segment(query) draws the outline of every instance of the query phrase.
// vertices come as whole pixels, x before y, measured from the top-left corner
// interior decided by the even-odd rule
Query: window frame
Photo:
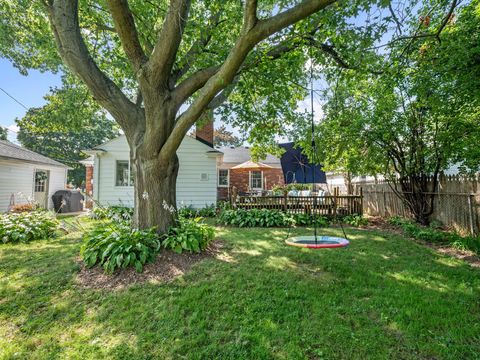
[[[134,187],[134,179],[131,177],[132,175],[131,161],[129,160],[116,159],[114,165],[115,163],[115,169],[114,186],[120,188]],[[118,172],[117,170],[119,161],[120,162],[127,162],[128,166],[127,181],[127,185],[118,185]]]
[[[230,183],[230,170],[228,169],[218,169],[217,174],[217,187],[229,187]],[[221,171],[225,171],[227,172],[226,177],[227,180],[227,184],[220,184],[220,173]]]
[[[259,170],[251,170],[249,173],[249,186],[251,190],[263,190],[263,186],[264,176],[263,171]],[[252,178],[253,173],[260,173],[260,187],[253,187],[253,182],[252,184],[253,176]]]

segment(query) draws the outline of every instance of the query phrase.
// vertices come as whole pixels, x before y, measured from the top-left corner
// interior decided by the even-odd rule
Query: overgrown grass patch
[[[75,233],[59,238],[26,244],[4,245],[0,248],[0,358],[25,358],[34,359],[57,358],[100,359],[104,358],[221,359],[375,359],[398,358],[475,359],[480,352],[480,271],[459,260],[442,255],[400,236],[374,231],[347,229],[352,245],[343,249],[309,250],[289,247],[284,244],[287,229],[259,229],[217,228],[217,237],[224,241],[223,256],[204,260],[180,278],[168,284],[144,284],[117,291],[85,289],[75,286],[81,233]],[[325,235],[340,236],[342,230],[327,228],[321,230]],[[296,228],[292,235],[309,234],[312,229]]]

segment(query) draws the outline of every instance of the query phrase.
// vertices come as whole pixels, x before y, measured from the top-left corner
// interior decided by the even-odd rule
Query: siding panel
[[[216,202],[216,159],[213,157],[208,157],[206,153],[212,149],[196,140],[189,137],[185,137],[177,152],[179,159],[179,171],[177,181],[177,206],[189,206],[200,208],[212,204]],[[94,186],[95,197],[100,204],[107,205],[117,205],[122,204],[128,206],[134,206],[134,187],[123,187],[115,186],[115,168],[117,160],[129,160],[129,147],[124,135],[101,146],[101,148],[107,152],[95,157]],[[201,173],[206,174],[207,179],[202,181],[201,177]]]
[[[33,191],[34,173],[35,169],[50,170],[49,191],[49,208],[54,207],[50,196],[58,190],[66,189],[66,169],[58,167],[31,163],[15,160],[0,159],[0,212],[5,212],[8,208],[10,201],[11,195],[14,194],[16,204],[20,204],[28,202],[28,198],[33,198]]]

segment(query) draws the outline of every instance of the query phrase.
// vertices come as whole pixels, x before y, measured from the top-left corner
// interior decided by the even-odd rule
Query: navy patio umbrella
[[[285,151],[281,158],[281,164],[285,182],[286,184],[295,183],[313,183],[313,179],[317,183],[326,183],[326,176],[325,172],[321,170],[321,165],[318,165],[310,163],[307,156],[303,154],[301,147],[295,147],[295,143],[291,142],[289,143],[279,144]]]

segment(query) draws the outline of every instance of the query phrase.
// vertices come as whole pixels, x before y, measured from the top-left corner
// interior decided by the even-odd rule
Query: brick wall
[[[93,197],[93,167],[91,164],[90,166],[86,166],[86,180],[85,187],[87,198],[85,204],[85,208],[92,208],[93,206],[92,200],[88,197]]]
[[[230,176],[229,181],[230,180],[229,186],[230,188],[234,186],[238,189],[239,192],[245,192],[249,190],[250,178],[250,170],[246,169],[230,169],[229,176]],[[284,185],[284,180],[283,173],[281,168],[271,168],[273,169],[263,170],[262,169],[264,182],[265,187],[264,190],[271,190],[274,185]],[[217,190],[218,199],[223,200],[228,199],[229,189],[225,187],[218,187]]]
[[[85,182],[86,190],[86,194],[92,196],[93,194],[93,166],[89,165],[91,166],[86,166],[86,184]]]
[[[214,140],[214,126],[213,111],[206,111],[202,116],[197,122],[196,127],[196,138],[206,143],[210,146],[213,146]]]

